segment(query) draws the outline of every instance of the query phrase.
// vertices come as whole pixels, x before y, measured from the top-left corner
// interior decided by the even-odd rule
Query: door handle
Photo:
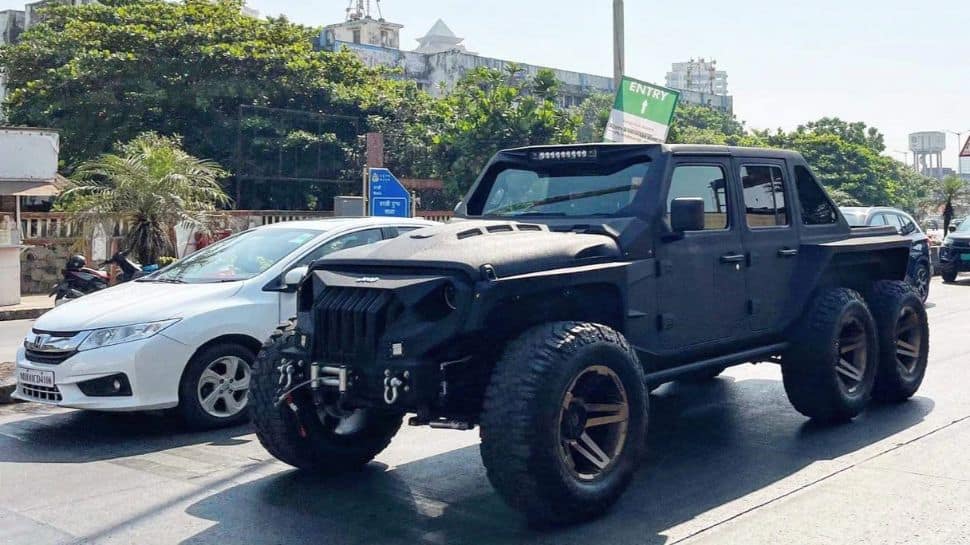
[[[720,263],[739,263],[745,261],[745,254],[727,254],[720,257]]]
[[[778,255],[781,257],[793,257],[798,255],[798,249],[783,248],[778,250]]]

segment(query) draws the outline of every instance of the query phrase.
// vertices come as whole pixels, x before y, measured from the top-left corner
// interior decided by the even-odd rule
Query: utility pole
[[[625,55],[624,48],[625,44],[624,21],[624,5],[623,0],[613,0],[613,23],[614,27],[613,31],[614,51],[614,85],[617,90],[620,87],[625,66]]]

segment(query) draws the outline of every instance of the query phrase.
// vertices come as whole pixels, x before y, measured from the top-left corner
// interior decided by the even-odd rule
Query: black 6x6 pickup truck
[[[314,263],[299,287],[297,316],[266,343],[254,368],[251,403],[259,439],[272,455],[299,468],[331,472],[362,466],[387,446],[409,412],[410,424],[455,429],[480,428],[482,458],[489,478],[501,496],[536,523],[565,523],[597,516],[616,501],[630,481],[644,450],[650,388],[670,380],[707,380],[731,365],[762,361],[780,363],[786,392],[797,411],[823,422],[854,418],[874,398],[901,402],[916,393],[926,371],[928,344],[927,317],[921,298],[904,282],[910,242],[890,229],[850,229],[801,156],[787,151],[701,146],[651,145],[582,145],[514,149],[498,153],[488,164],[448,224],[421,229],[381,244],[344,251]]]

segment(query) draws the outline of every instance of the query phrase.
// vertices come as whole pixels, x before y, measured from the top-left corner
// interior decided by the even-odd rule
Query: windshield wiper
[[[538,206],[582,199],[638,189],[640,185],[629,184],[625,185],[589,191],[556,196],[529,202],[514,203],[490,212],[490,214],[499,215],[505,212],[512,212],[521,206],[521,212],[512,216],[520,216]]]
[[[185,284],[186,282],[179,278],[171,277],[173,278],[159,278],[153,279],[150,281],[163,283],[180,284]]]

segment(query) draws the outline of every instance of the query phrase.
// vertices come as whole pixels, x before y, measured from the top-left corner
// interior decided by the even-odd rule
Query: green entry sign
[[[679,92],[674,90],[640,81],[624,76],[607,124],[604,138],[605,142],[626,143],[665,143],[675,109],[679,99]]]

